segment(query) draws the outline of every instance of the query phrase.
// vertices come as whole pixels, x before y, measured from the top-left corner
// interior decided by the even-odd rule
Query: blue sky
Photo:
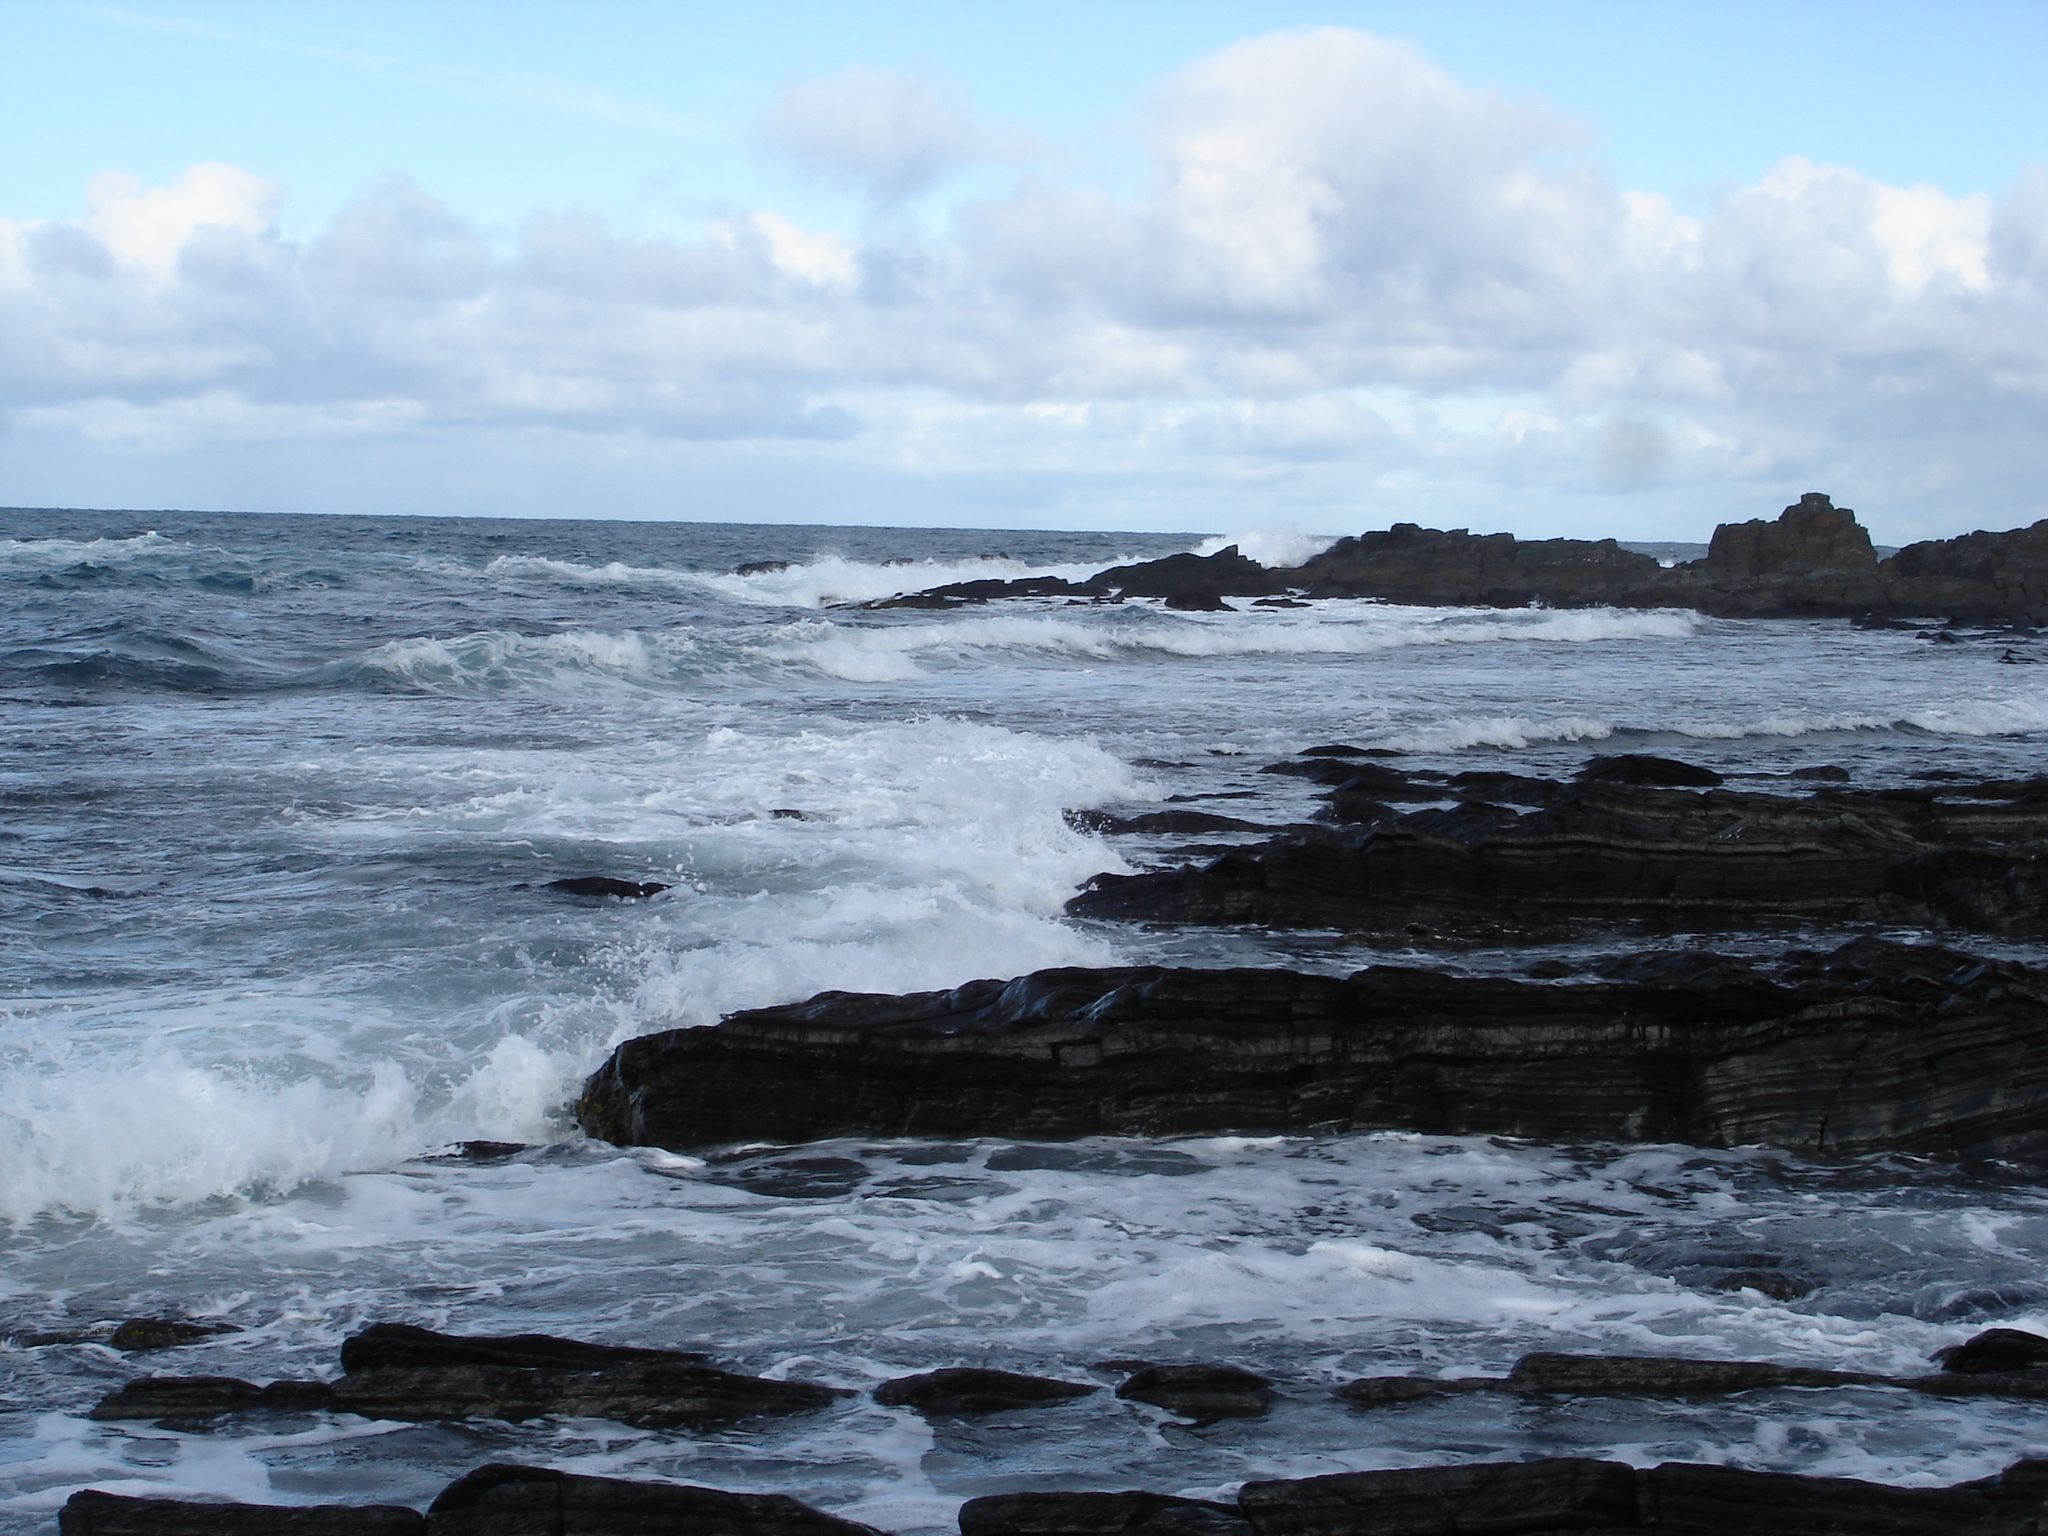
[[[2048,5],[1859,3],[1003,4],[54,4],[0,3],[0,222],[0,502],[1114,527],[1357,529],[1394,519],[1678,539],[1826,487],[1893,539],[2047,516],[2045,285]]]

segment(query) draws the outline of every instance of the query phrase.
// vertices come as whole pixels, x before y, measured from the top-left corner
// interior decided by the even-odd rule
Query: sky
[[[1889,544],[2048,517],[2048,5],[2041,0],[1410,3],[795,3],[70,3],[0,0],[0,505],[1170,530],[1351,532],[1399,521],[1543,535],[1688,540],[1824,489]]]

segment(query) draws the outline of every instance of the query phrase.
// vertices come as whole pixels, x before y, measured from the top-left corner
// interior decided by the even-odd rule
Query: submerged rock
[[[1880,1386],[1940,1396],[2007,1396],[2042,1402],[2048,1395],[2048,1338],[2011,1329],[1993,1329],[1939,1355],[1940,1372],[1913,1376],[1894,1376],[1757,1362],[1536,1352],[1522,1357],[1506,1377],[1367,1377],[1339,1386],[1333,1394],[1360,1407],[1381,1407],[1444,1395],[1482,1391],[1521,1394],[1679,1398],[1736,1394],[1759,1390]]]
[[[586,1084],[577,1112],[586,1134],[616,1142],[681,1149],[751,1141],[791,1143],[836,1136],[1069,1138],[1083,1136],[1403,1130],[1439,1134],[1501,1134],[1545,1140],[1669,1140],[1708,1146],[1767,1144],[1824,1156],[1885,1152],[2048,1159],[2048,973],[1937,948],[1860,940],[1826,956],[1792,954],[1774,971],[1720,956],[1646,956],[1641,981],[1533,981],[1376,966],[1342,978],[1267,969],[1060,969],[901,997],[828,992],[803,1003],[735,1013],[715,1027],[671,1031],[624,1042]]]
[[[1119,1398],[1148,1403],[1188,1417],[1209,1420],[1226,1417],[1251,1417],[1265,1414],[1273,1399],[1271,1380],[1248,1370],[1227,1364],[1151,1365],[1135,1373],[1116,1390]]]
[[[626,899],[645,899],[668,889],[668,885],[655,882],[635,882],[607,876],[584,876],[547,881],[545,888],[583,897],[606,897]]]
[[[111,1348],[130,1353],[142,1353],[191,1344],[206,1339],[242,1331],[234,1325],[221,1323],[205,1323],[175,1318],[134,1318],[123,1322],[106,1341]]]
[[[956,1367],[892,1379],[874,1389],[874,1400],[885,1406],[908,1406],[932,1414],[979,1414],[1024,1408],[1071,1400],[1101,1390],[1093,1385],[986,1368]]]

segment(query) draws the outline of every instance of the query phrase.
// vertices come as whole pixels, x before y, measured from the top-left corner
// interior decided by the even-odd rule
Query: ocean
[[[2048,768],[2048,690],[2029,641],[1949,645],[1843,622],[1732,622],[1676,611],[1428,610],[1352,602],[1221,613],[1029,600],[937,613],[847,606],[948,581],[1097,568],[1230,541],[1275,564],[1320,547],[1304,538],[404,518],[0,512],[0,932],[0,1532],[44,1531],[78,1487],[277,1502],[414,1501],[488,1460],[786,1493],[893,1532],[948,1532],[963,1498],[1004,1490],[1127,1487],[1215,1496],[1250,1478],[1554,1454],[1703,1461],[1941,1485],[2048,1452],[2048,1405],[1851,1390],[1713,1402],[1529,1401],[1481,1394],[1364,1413],[1328,1399],[1328,1386],[1359,1374],[1492,1373],[1534,1348],[1677,1353],[1904,1372],[1991,1322],[2048,1330],[2048,1199],[2030,1171],[1658,1146],[1564,1146],[1399,1134],[1056,1144],[848,1142],[702,1158],[581,1140],[565,1106],[618,1040],[832,989],[907,992],[1064,964],[1284,965],[1339,974],[1376,961],[1519,972],[1528,951],[1374,951],[1341,934],[1132,929],[1062,916],[1081,881],[1157,861],[1174,841],[1089,835],[1062,812],[1186,803],[1273,825],[1307,818],[1315,787],[1258,768],[1322,742],[1396,749],[1411,767],[1568,773],[1594,751],[1657,751],[1739,776],[1836,763],[1875,786],[1934,770],[2016,777]],[[1233,1361],[1281,1383],[1270,1416],[1195,1428],[1109,1394],[986,1421],[936,1422],[856,1396],[825,1412],[695,1434],[578,1420],[416,1426],[312,1414],[198,1430],[84,1417],[111,1385],[147,1371],[269,1378],[333,1374],[338,1340],[373,1320],[708,1350],[727,1367],[854,1388],[942,1364],[985,1364],[1113,1385],[1104,1360]],[[161,1355],[21,1340],[142,1315],[186,1315],[239,1330]],[[1769,1254],[1811,1287],[1787,1297],[1703,1284],[1718,1255]],[[667,884],[643,902],[574,898],[544,887],[583,874]],[[453,1152],[479,1139],[523,1147],[478,1163]],[[1670,946],[1777,947],[1670,935]]]

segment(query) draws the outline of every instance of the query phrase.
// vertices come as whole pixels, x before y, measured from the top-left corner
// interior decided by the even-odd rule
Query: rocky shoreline
[[[1612,1529],[1683,1533],[1741,1531],[1883,1536],[1963,1532],[2002,1536],[2038,1531],[2048,1512],[2048,1463],[2023,1460],[1996,1476],[1941,1489],[1903,1489],[1847,1479],[1666,1462],[1646,1469],[1579,1457],[1246,1482],[1233,1503],[1130,1490],[1001,1493],[967,1500],[958,1513],[960,1536],[1412,1536]],[[701,1402],[703,1356],[527,1335],[481,1339],[380,1323],[345,1342],[339,1382],[275,1382],[264,1388],[214,1377],[146,1377],[111,1394],[92,1414],[100,1421],[159,1417],[158,1427],[191,1431],[201,1418],[323,1410],[439,1422],[577,1412],[662,1428],[706,1427]],[[88,1490],[73,1494],[58,1516],[61,1536],[761,1536],[883,1536],[782,1494],[746,1494],[685,1484],[578,1475],[541,1467],[489,1463],[455,1479],[422,1512],[399,1505],[274,1506],[133,1497]],[[1525,1396],[1707,1397],[1767,1391],[1871,1388],[1949,1396],[2048,1398],[2048,1337],[1996,1328],[1942,1354],[1933,1373],[1902,1378],[1777,1366],[1768,1362],[1548,1354],[1525,1356],[1507,1377],[1371,1377],[1335,1386],[1332,1396],[1362,1411],[1392,1410],[1439,1395],[1484,1391]],[[1264,1415],[1277,1395],[1275,1381],[1234,1364],[1104,1363],[1124,1379],[1115,1396],[1200,1425]],[[870,1393],[875,1402],[939,1418],[1025,1412],[1099,1391],[1100,1386],[989,1370],[947,1369],[885,1382]],[[828,1407],[851,1393],[807,1384],[727,1376],[754,1395],[711,1416],[722,1420]]]
[[[1514,1536],[1590,1530],[1656,1532],[1685,1536],[2020,1536],[2039,1531],[2048,1503],[2048,1461],[2019,1461],[1995,1476],[1940,1488],[1905,1489],[1851,1479],[1750,1471],[1717,1465],[1666,1462],[1647,1469],[1579,1457],[1248,1482],[1232,1503],[1137,1491],[1007,1493],[968,1500],[959,1513],[960,1536]],[[535,1466],[487,1464],[445,1487],[424,1513],[400,1506],[273,1506],[136,1498],[91,1491],[75,1494],[59,1515],[61,1536],[884,1536],[876,1528],[834,1516],[788,1497],[567,1473]]]
[[[1714,616],[1752,618],[1827,617],[2026,626],[2048,625],[2048,519],[2022,529],[1916,543],[1881,558],[1853,513],[1817,491],[1786,508],[1777,519],[1719,525],[1702,560],[1668,566],[1611,540],[1530,540],[1401,524],[1341,540],[1297,567],[1268,568],[1230,547],[1207,557],[1184,553],[1104,570],[1078,583],[1048,576],[956,583],[862,604],[870,608],[948,609],[1005,598],[1061,598],[1091,601],[1160,598],[1172,607],[1194,610],[1228,608],[1227,598],[1251,599],[1255,605],[1284,606],[1330,598],[1359,598],[1422,606],[1688,608]]]

